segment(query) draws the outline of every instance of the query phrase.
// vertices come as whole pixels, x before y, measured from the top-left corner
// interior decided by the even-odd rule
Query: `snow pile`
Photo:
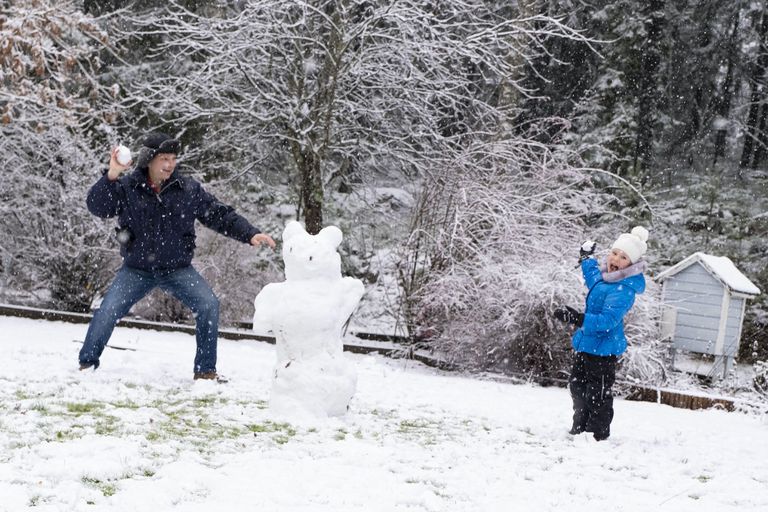
[[[587,435],[568,436],[572,404],[566,390],[471,379],[377,356],[348,355],[358,369],[358,387],[346,416],[318,421],[311,428],[281,421],[267,406],[276,347],[262,343],[220,340],[218,368],[232,380],[227,384],[191,380],[189,362],[196,346],[193,335],[116,328],[112,342],[135,350],[111,350],[96,372],[78,372],[76,339],[83,337],[87,326],[0,317],[0,333],[5,365],[0,380],[0,511],[131,511],[192,512],[214,510],[433,512],[541,510],[645,512],[651,510],[742,512],[768,510],[768,423],[764,415],[674,409],[663,405],[617,400],[611,439],[599,444]]]
[[[760,290],[743,273],[739,271],[731,260],[727,257],[723,256],[719,257],[701,253],[697,253],[706,267],[719,278],[729,287],[736,292],[740,292],[752,295],[760,295]]]

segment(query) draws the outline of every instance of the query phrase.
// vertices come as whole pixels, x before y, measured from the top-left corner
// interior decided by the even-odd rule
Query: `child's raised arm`
[[[582,272],[587,288],[590,289],[598,282],[602,280],[602,274],[599,268],[598,261],[594,258],[583,259],[581,263]]]

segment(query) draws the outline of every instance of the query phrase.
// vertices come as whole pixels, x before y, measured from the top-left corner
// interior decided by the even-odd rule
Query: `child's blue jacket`
[[[581,266],[586,285],[589,291],[586,301],[583,324],[575,333],[572,339],[572,346],[577,351],[601,356],[620,355],[625,351],[627,344],[624,332],[623,319],[634,303],[635,296],[645,291],[645,279],[642,273],[634,275],[615,282],[604,281],[596,259],[590,258],[583,261]]]

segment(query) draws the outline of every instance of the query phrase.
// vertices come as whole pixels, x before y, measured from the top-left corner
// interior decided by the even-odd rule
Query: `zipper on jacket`
[[[174,178],[174,181],[171,182],[162,187],[160,191],[155,194],[160,204],[164,204],[160,194],[162,194],[168,189],[172,186],[180,182],[178,178]]]

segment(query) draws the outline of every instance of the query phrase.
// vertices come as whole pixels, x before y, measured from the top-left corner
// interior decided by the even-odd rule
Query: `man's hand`
[[[250,243],[253,246],[258,246],[263,243],[266,243],[270,248],[274,249],[276,244],[272,238],[268,234],[260,233],[255,235],[251,238]]]
[[[577,327],[582,327],[584,319],[584,314],[574,309],[569,306],[561,306],[554,311],[554,317],[563,322],[575,325]]]
[[[107,176],[110,181],[114,181],[118,179],[120,175],[126,170],[130,168],[132,161],[125,165],[120,164],[117,159],[118,146],[112,149]]]

